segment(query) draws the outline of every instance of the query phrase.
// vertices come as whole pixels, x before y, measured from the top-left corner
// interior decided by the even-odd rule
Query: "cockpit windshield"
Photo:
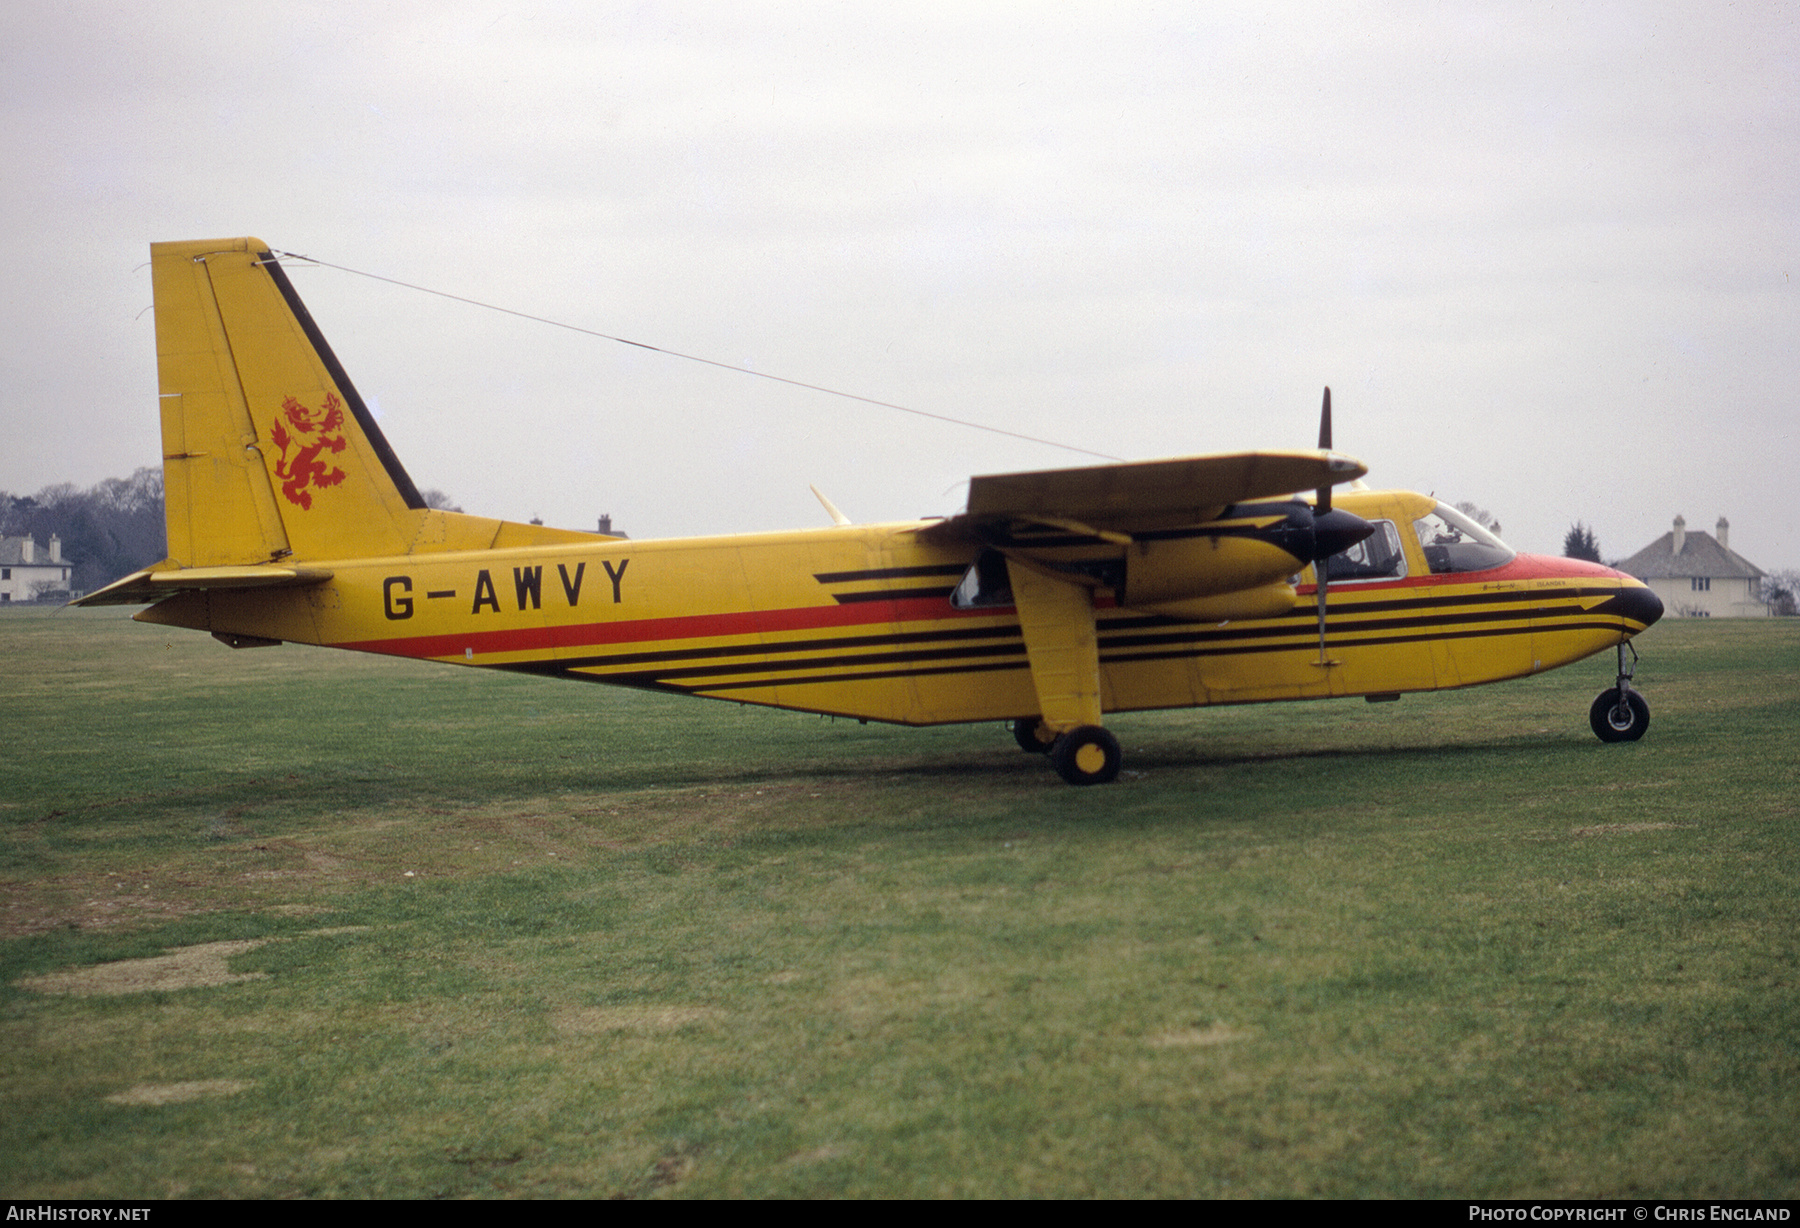
[[[1432,512],[1414,521],[1414,527],[1430,570],[1433,574],[1461,573],[1486,570],[1504,565],[1515,557],[1516,553],[1496,536],[1462,513],[1439,502]]]

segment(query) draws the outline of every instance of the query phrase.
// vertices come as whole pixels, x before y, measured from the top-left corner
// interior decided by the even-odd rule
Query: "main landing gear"
[[[1622,742],[1639,740],[1647,730],[1649,723],[1649,710],[1646,700],[1629,685],[1638,657],[1628,641],[1622,641],[1618,647],[1618,666],[1617,685],[1600,694],[1590,708],[1590,725],[1597,736],[1604,742]]]
[[[1039,754],[1050,754],[1055,744],[1055,736],[1046,729],[1038,717],[1028,717],[1015,720],[1010,723],[1013,734],[1021,749],[1028,753]]]
[[[1046,741],[1043,735],[1048,732],[1037,717],[1014,720],[1011,728],[1020,747],[1029,753],[1048,754],[1052,765],[1065,782],[1075,785],[1105,784],[1116,780],[1123,755],[1117,739],[1103,727],[1092,725],[1079,726]]]

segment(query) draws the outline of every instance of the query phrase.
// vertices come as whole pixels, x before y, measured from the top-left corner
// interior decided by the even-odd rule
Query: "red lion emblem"
[[[328,393],[319,417],[293,397],[287,397],[273,423],[271,438],[281,451],[281,458],[276,467],[277,476],[283,478],[282,492],[289,501],[310,510],[313,498],[307,487],[324,488],[340,484],[347,476],[342,469],[328,466],[320,457],[322,452],[340,453],[346,448],[346,441],[342,435],[330,433],[342,427],[344,421],[343,404],[334,393]],[[297,443],[302,444],[290,463],[288,456],[289,446]],[[316,435],[316,439],[307,443],[305,437]],[[295,434],[290,436],[288,425],[293,427]]]

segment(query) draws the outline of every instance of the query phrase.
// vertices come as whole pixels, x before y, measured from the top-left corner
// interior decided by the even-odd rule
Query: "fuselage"
[[[461,665],[514,670],[909,725],[1008,719],[1038,710],[1018,614],[1011,604],[957,608],[951,597],[982,553],[975,544],[938,540],[929,522],[644,542],[602,538],[516,548],[306,561],[332,578],[311,587],[182,594],[138,615],[144,620],[203,629],[244,642],[295,641]],[[1414,692],[1487,683],[1553,669],[1614,646],[1656,621],[1662,605],[1640,581],[1596,564],[1509,552],[1448,563],[1421,541],[1420,521],[1437,505],[1412,492],[1340,492],[1336,504],[1378,526],[1360,566],[1332,567],[1322,661],[1311,567],[1296,572],[1292,597],[1261,617],[1185,618],[1121,605],[1116,588],[1093,588],[1103,710],[1117,711]]]

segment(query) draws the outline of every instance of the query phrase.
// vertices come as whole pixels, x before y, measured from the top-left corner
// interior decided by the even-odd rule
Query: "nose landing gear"
[[[1622,640],[1618,647],[1618,665],[1617,686],[1599,694],[1590,709],[1590,725],[1597,736],[1604,742],[1622,742],[1639,740],[1647,730],[1649,723],[1649,711],[1647,701],[1629,685],[1637,660],[1637,654],[1629,641]]]

